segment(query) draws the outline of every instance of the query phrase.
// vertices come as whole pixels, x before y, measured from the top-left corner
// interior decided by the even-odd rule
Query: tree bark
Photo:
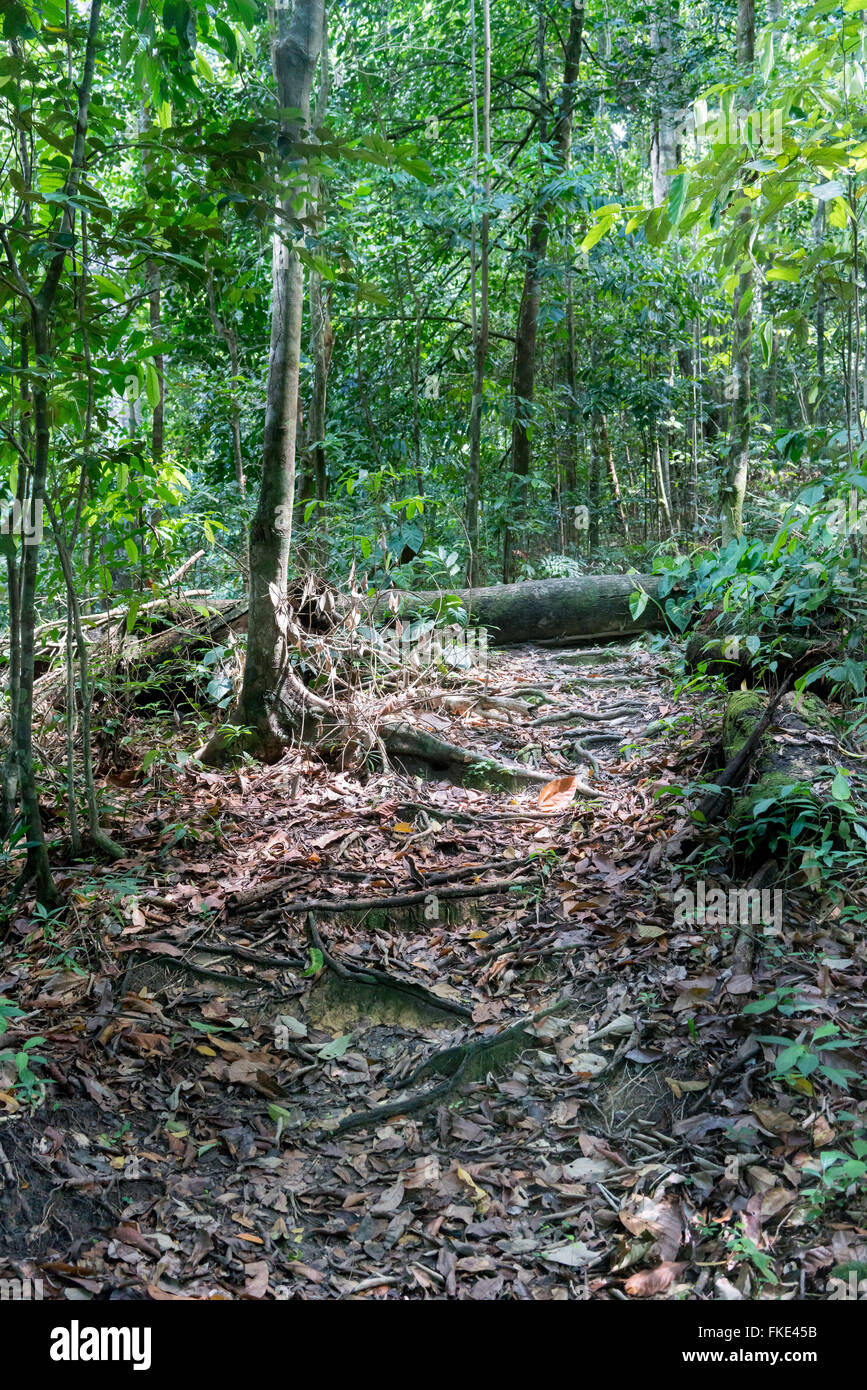
[[[312,501],[324,503],[327,497],[327,464],[325,444],[328,381],[333,352],[334,340],[331,318],[331,286],[324,287],[321,273],[314,267],[310,269],[309,286],[310,351],[314,366],[313,389],[305,427],[303,459],[298,494],[299,503],[305,510],[301,523],[306,524],[306,506]],[[323,28],[320,84],[312,124],[315,132],[324,121],[332,82],[328,51],[327,30]],[[311,181],[311,219],[317,231],[321,229],[325,215],[322,181],[317,178]]]
[[[514,523],[507,526],[504,538],[503,577],[507,583],[515,578],[514,536],[520,531],[526,507],[526,489],[530,471],[531,453],[530,431],[534,392],[537,330],[541,295],[541,275],[548,244],[550,208],[546,202],[534,213],[528,238],[525,274],[517,327],[513,374],[513,394],[514,408],[511,439],[512,508]],[[576,99],[583,34],[584,5],[573,4],[565,49],[563,82],[559,96],[557,114],[550,141],[554,152],[556,171],[560,172],[566,167],[571,141],[572,119]]]
[[[484,163],[484,205],[479,236],[480,301],[477,315],[476,300],[476,244],[475,221],[473,225],[472,260],[473,388],[469,428],[469,455],[466,494],[466,525],[468,552],[467,583],[472,586],[479,581],[478,545],[479,529],[481,430],[484,400],[484,377],[489,337],[489,219],[488,204],[491,193],[490,157],[491,153],[491,45],[490,0],[482,0],[483,52],[483,75],[482,118]],[[473,30],[473,125],[474,131],[475,181],[478,188],[478,128],[475,51],[475,6],[472,0],[471,19]]]
[[[650,155],[653,198],[654,206],[660,206],[667,197],[674,168],[680,163],[680,147],[677,141],[677,133],[673,87],[674,59],[674,39],[671,10],[676,7],[676,0],[668,0],[664,17],[652,20],[651,41],[655,56],[656,78],[655,105]]]
[[[665,627],[664,618],[656,600],[659,578],[652,575],[591,575],[575,579],[550,579],[456,591],[462,605],[469,613],[471,623],[487,627],[494,641],[505,644],[564,639],[602,639]],[[392,590],[381,595],[374,606],[374,614],[388,615],[390,602],[397,600],[399,614],[403,619],[435,604],[442,595],[426,592],[397,594]],[[633,618],[630,609],[630,599],[638,583],[652,599],[638,618]]]
[[[250,594],[248,646],[242,693],[231,720],[252,730],[250,745],[270,757],[283,748],[305,713],[298,705],[298,684],[288,662],[286,587],[293,518],[304,276],[290,229],[304,214],[296,209],[298,186],[287,177],[278,208],[273,244],[270,345],[260,495],[250,534]],[[286,145],[298,143],[309,127],[312,84],[323,40],[323,0],[296,0],[290,19],[282,9],[277,12],[271,55],[281,111],[300,111],[300,119],[284,115],[281,136]],[[223,755],[223,741],[218,734],[205,755],[215,761]]]
[[[213,268],[209,265],[207,280],[207,295],[209,316],[214,330],[223,341],[228,351],[232,381],[230,412],[234,476],[242,498],[246,497],[246,486],[240,424],[240,406],[237,394],[240,365],[237,334],[235,330],[220,313],[217,304],[216,289]]]
[[[600,412],[600,441],[605,459],[607,473],[613,498],[616,506],[622,529],[625,543],[629,544],[629,528],[608,430],[605,412]]]
[[[744,245],[743,250],[746,266],[741,273],[735,292],[732,333],[732,370],[729,388],[731,403],[729,447],[724,481],[720,501],[720,527],[723,547],[740,536],[743,530],[743,508],[748,476],[751,429],[751,384],[752,312],[751,303],[754,281],[748,246],[751,215],[749,206],[741,212]],[[740,67],[750,73],[754,62],[755,22],[754,0],[738,0],[737,60]]]

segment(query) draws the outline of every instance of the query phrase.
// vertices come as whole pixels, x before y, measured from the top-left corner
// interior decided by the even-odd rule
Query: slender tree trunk
[[[0,796],[0,837],[5,838],[11,830],[18,804],[19,786],[19,760],[14,734],[20,690],[21,657],[21,570],[14,544],[10,541],[6,556],[9,622],[8,692],[9,696],[11,737],[2,764],[2,792]],[[23,323],[20,332],[20,383],[21,409],[19,419],[18,442],[22,464],[29,458],[29,417],[30,394],[28,385],[29,347],[29,324]],[[16,497],[19,510],[24,505],[27,482],[27,469],[23,465],[18,469]]]
[[[529,233],[523,289],[517,327],[513,374],[514,408],[511,441],[511,510],[515,520],[507,526],[504,541],[503,576],[505,583],[514,578],[514,536],[520,531],[526,507],[526,490],[531,461],[530,428],[534,394],[536,345],[541,292],[541,278],[548,242],[550,209],[546,203],[534,213]],[[571,10],[569,31],[565,46],[563,82],[558,100],[557,115],[549,142],[554,152],[555,167],[548,175],[566,168],[571,141],[572,119],[576,99],[583,34],[584,5],[574,4]]]
[[[739,278],[733,307],[730,433],[728,455],[720,502],[720,525],[722,542],[724,546],[743,533],[743,508],[748,476],[751,432],[751,385],[750,376],[753,320],[751,302],[754,285],[752,268],[748,261]],[[738,0],[737,62],[748,75],[754,64],[755,18],[754,0]],[[743,233],[743,256],[747,258],[751,215],[748,207],[741,214]]]
[[[491,43],[490,0],[482,0],[483,58],[482,124],[484,164],[484,209],[482,214],[479,237],[480,301],[477,313],[476,300],[477,278],[475,220],[473,225],[472,266],[473,386],[469,430],[469,455],[466,496],[466,523],[468,551],[467,584],[472,588],[479,583],[479,559],[478,555],[480,486],[481,436],[484,399],[484,381],[489,335],[489,219],[488,205],[491,193],[490,157],[491,153]],[[475,2],[471,0],[471,20],[473,40],[473,91],[474,179],[478,189],[478,118],[475,49]]]
[[[225,344],[229,357],[232,385],[230,401],[230,425],[231,429],[234,476],[242,498],[246,497],[246,484],[241,435],[240,406],[237,393],[240,364],[237,334],[218,310],[215,282],[213,268],[208,266],[207,291],[209,316],[214,330]]]
[[[79,688],[81,700],[81,739],[83,776],[90,838],[96,848],[114,859],[123,858],[126,851],[105,832],[100,823],[93,767],[92,742],[92,714],[93,688],[90,680],[87,644],[81,619],[81,608],[76,587],[71,553],[54,510],[49,503],[48,508],[66,586],[68,611],[67,678],[68,690],[72,689],[74,668],[71,639],[74,634],[79,666]],[[74,826],[74,800],[70,809],[70,822]],[[67,713],[71,720],[74,709],[73,703]]]
[[[77,192],[85,158],[89,106],[95,67],[101,0],[92,0],[70,162],[64,189],[66,201],[59,228],[63,241],[53,253],[38,293],[31,290],[16,264],[8,239],[4,243],[12,279],[29,304],[31,337],[38,370],[34,375],[33,396],[33,460],[29,501],[38,524],[45,502],[51,443],[51,429],[49,400],[51,361],[50,327],[57,290],[67,261],[66,239],[74,228],[71,206]],[[58,895],[51,875],[38,798],[32,739],[36,609],[40,539],[38,531],[34,542],[22,546],[20,629],[21,638],[20,677],[14,732],[19,771],[21,808],[27,828],[27,860],[24,873],[27,878],[35,877],[38,900],[47,906],[56,903]]]
[[[153,406],[151,430],[153,466],[157,471],[162,463],[164,447],[165,396],[164,355],[161,349],[153,359],[159,387],[159,395],[157,403]],[[154,260],[147,260],[145,267],[145,273],[148,287],[149,321],[152,339],[156,343],[160,343],[162,334],[162,280],[160,268]]]
[[[21,571],[14,544],[10,541],[6,554],[9,630],[8,687],[10,715],[10,741],[2,762],[0,798],[0,839],[4,839],[11,832],[18,806],[19,790],[19,768],[15,735],[18,696],[20,691]],[[20,374],[19,385],[18,449],[21,462],[17,475],[16,501],[20,510],[25,502],[29,468],[30,444],[31,396],[29,385],[30,348],[29,325],[26,319],[21,323],[18,337]],[[32,192],[33,164],[27,132],[20,130],[18,136],[20,169],[26,193]],[[27,199],[22,206],[22,220],[26,230],[32,223],[31,203]],[[14,38],[9,45],[14,57],[20,57],[20,46]]]
[[[823,424],[825,417],[825,306],[824,285],[820,276],[817,287],[816,308],[816,364],[818,383],[815,414],[817,423]],[[824,237],[825,207],[824,202],[819,202],[814,220],[813,229],[816,243],[820,245]],[[774,353],[774,365],[776,362],[776,353]]]
[[[629,529],[614,458],[607,425],[606,413],[600,412],[600,440],[606,464],[606,468],[612,495],[616,505],[623,533],[624,540],[628,545],[629,537]]]
[[[577,361],[576,347],[572,231],[571,223],[567,223],[565,240],[565,251],[567,263],[565,288],[566,294],[565,320],[566,328],[566,342],[564,356],[564,377],[566,389],[566,399],[562,412],[559,460],[568,500],[565,527],[565,543],[573,546],[577,541],[577,458],[578,450]]]
[[[661,538],[664,533],[671,537],[674,533],[670,497],[670,490],[669,481],[666,475],[667,469],[658,433],[655,432],[654,443],[654,460],[659,533]]]
[[[678,143],[675,110],[676,103],[673,89],[674,75],[674,37],[673,14],[677,7],[677,0],[664,0],[664,12],[653,19],[651,26],[651,43],[655,57],[656,80],[655,84],[653,122],[650,153],[652,186],[654,207],[665,201],[670,187],[673,169],[680,163],[680,148]]]
[[[250,536],[250,596],[248,642],[242,692],[232,721],[254,730],[250,745],[267,757],[278,756],[298,726],[299,712],[290,692],[298,693],[288,660],[286,590],[293,517],[304,280],[303,269],[292,240],[291,225],[298,218],[297,189],[288,185],[277,207],[277,223],[273,240],[271,330],[260,492]],[[277,11],[271,54],[281,109],[301,112],[300,120],[284,118],[284,138],[294,142],[302,139],[309,125],[312,84],[323,41],[323,0],[296,0],[289,19],[284,9]],[[224,754],[226,741],[218,735],[205,752],[214,761]]]
[[[312,469],[316,499],[323,503],[327,497],[327,466],[325,442],[328,376],[333,352],[334,338],[330,315],[331,287],[323,288],[322,278],[314,271],[312,276],[310,305],[312,348],[314,363],[314,384],[308,420]]]
[[[589,426],[588,496],[588,547],[590,552],[598,548],[600,532],[601,484],[600,435],[601,430],[599,413],[594,411]]]
[[[298,501],[305,507],[301,525],[306,524],[306,508],[311,501],[325,503],[327,496],[327,462],[325,444],[328,381],[334,345],[331,311],[332,290],[330,286],[324,287],[321,274],[312,266],[309,281],[310,352],[314,365],[313,389],[304,434],[304,445]],[[320,127],[325,118],[332,80],[327,39],[327,28],[323,27],[319,90],[312,122],[314,131]],[[311,210],[317,231],[322,227],[325,215],[322,181],[317,178],[311,182]]]

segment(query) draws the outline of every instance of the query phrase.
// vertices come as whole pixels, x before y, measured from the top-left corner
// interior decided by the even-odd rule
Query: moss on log
[[[729,815],[729,823],[737,838],[746,834],[758,837],[756,809],[763,801],[780,802],[785,810],[787,789],[799,788],[798,810],[802,810],[805,796],[820,810],[831,803],[830,774],[822,770],[835,760],[835,752],[827,745],[833,737],[827,707],[815,695],[790,693],[782,699],[776,718],[763,737],[754,757],[755,772],[752,781],[738,793]],[[727,761],[734,757],[746,743],[762,716],[768,700],[762,691],[738,690],[729,697],[723,720],[723,748]],[[788,817],[774,816],[776,829]]]
[[[755,659],[746,645],[746,637],[731,635],[719,638],[710,638],[704,633],[696,633],[688,641],[685,653],[686,670],[695,673],[702,664],[709,675],[722,676],[728,689],[737,689],[745,682],[752,687],[761,679],[771,685],[778,685],[782,677],[790,673],[796,678],[823,660],[823,653],[814,640],[793,636],[787,637],[783,647],[773,652],[774,669],[761,677],[754,663],[756,659],[763,661],[761,647]],[[828,685],[817,683],[815,689],[822,690]]]
[[[454,591],[474,624],[487,628],[495,642],[506,644],[562,639],[602,639],[664,628],[665,621],[657,599],[659,578],[652,575],[589,575],[578,578],[542,580]],[[373,603],[374,617],[389,616],[389,601],[397,600],[399,615],[404,619],[441,606],[446,593],[433,592],[399,592],[392,590],[379,595]],[[631,615],[630,600],[638,584],[651,598],[638,618]]]

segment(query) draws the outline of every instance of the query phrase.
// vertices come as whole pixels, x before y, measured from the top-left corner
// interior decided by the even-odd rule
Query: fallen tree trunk
[[[652,575],[589,575],[578,578],[540,580],[455,591],[472,624],[487,628],[494,642],[506,644],[563,639],[597,639],[622,636],[662,628],[665,620],[657,599],[659,578]],[[396,601],[398,615],[404,619],[441,606],[446,592],[403,592],[390,590],[378,595],[371,608],[374,619],[389,616],[389,604]],[[629,601],[639,585],[651,597],[641,614],[633,619]]]
[[[730,695],[723,720],[723,749],[728,761],[734,760],[758,732],[762,735],[751,755],[754,761],[754,776],[735,798],[729,816],[729,825],[736,837],[749,839],[751,849],[757,848],[761,840],[779,835],[791,821],[806,816],[816,821],[816,831],[828,826],[829,814],[841,808],[831,793],[832,767],[842,756],[830,726],[829,712],[821,700],[810,694],[784,693],[767,731],[759,728],[768,707],[768,699],[761,691],[741,690]]]
[[[267,691],[266,712],[237,739],[218,730],[200,754],[206,762],[217,763],[243,749],[272,761],[280,757],[287,745],[297,740],[317,744],[325,750],[368,750],[376,744],[385,758],[394,757],[405,766],[413,758],[465,781],[475,774],[488,783],[516,787],[533,780],[548,781],[547,774],[478,757],[402,720],[388,720],[364,730],[350,727],[350,712],[337,701],[325,699],[306,685],[287,660],[280,668],[278,688]],[[665,620],[656,599],[658,584],[656,577],[616,575],[542,581],[461,591],[457,595],[468,612],[471,624],[485,626],[497,642],[506,643],[562,638],[597,638],[636,633],[662,625]],[[284,635],[301,649],[323,623],[337,641],[342,619],[350,618],[347,631],[355,630],[363,600],[325,593],[319,597],[307,583],[300,594],[287,593],[280,612]],[[405,620],[442,606],[444,593],[403,593],[393,590],[374,596],[364,614],[371,623],[394,620],[395,612]],[[642,611],[633,617],[629,599],[640,587],[647,596]],[[232,714],[230,727],[245,723],[240,705]],[[592,794],[592,789],[581,786],[582,794]]]
[[[664,627],[662,611],[657,601],[658,577],[650,575],[606,575],[567,579],[555,579],[451,591],[467,611],[472,625],[487,628],[494,643],[553,642],[560,640],[593,640],[631,635]],[[142,668],[174,660],[229,631],[246,632],[248,610],[245,601],[208,600],[213,616],[203,616],[189,608],[187,620],[126,645]],[[384,590],[367,600],[337,595],[330,621],[337,621],[362,607],[371,620],[383,623],[393,621],[395,603],[398,615],[404,622],[441,608],[450,591],[402,591]],[[305,628],[312,617],[311,632],[321,630],[322,615],[309,604],[301,603],[296,614],[299,627]],[[651,597],[642,614],[633,619],[629,601],[638,584]]]
[[[819,664],[822,659],[831,655],[832,649],[814,639],[790,635],[779,648],[771,647],[772,639],[763,637],[755,655],[749,650],[745,637],[736,635],[713,638],[704,633],[696,633],[688,641],[685,653],[686,671],[694,672],[703,665],[708,675],[721,675],[729,689],[736,690],[745,682],[751,686],[761,677],[763,684],[774,685],[789,674],[795,679]],[[814,694],[830,692],[831,682],[819,681],[813,685]],[[762,664],[772,659],[775,666],[762,672]]]

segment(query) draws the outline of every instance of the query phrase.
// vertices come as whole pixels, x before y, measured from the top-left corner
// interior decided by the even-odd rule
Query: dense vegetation
[[[867,205],[867,53],[861,0],[663,0],[646,6],[627,0],[354,0],[277,0],[0,0],[0,501],[5,582],[0,590],[0,833],[5,897],[1,936],[31,890],[36,918],[56,929],[64,910],[56,864],[130,859],[107,779],[138,776],[150,796],[196,752],[204,763],[275,761],[300,742],[367,772],[400,757],[506,773],[392,720],[386,696],[349,711],[379,638],[365,613],[365,653],[327,650],[322,615],[387,590],[380,614],[393,617],[403,590],[419,628],[467,623],[467,590],[522,581],[635,574],[630,619],[665,631],[648,643],[670,653],[691,628],[700,638],[677,689],[700,703],[734,686],[819,692],[832,708],[827,734],[849,741],[825,757],[831,814],[811,800],[811,765],[776,765],[724,848],[747,878],[769,847],[800,885],[821,886],[843,872],[860,884],[866,835],[854,773],[867,703],[863,542],[867,512],[867,308],[864,210]],[[760,700],[720,750],[726,772],[687,766],[672,794],[709,826],[771,721]],[[852,1079],[817,1059],[829,1086]]]

